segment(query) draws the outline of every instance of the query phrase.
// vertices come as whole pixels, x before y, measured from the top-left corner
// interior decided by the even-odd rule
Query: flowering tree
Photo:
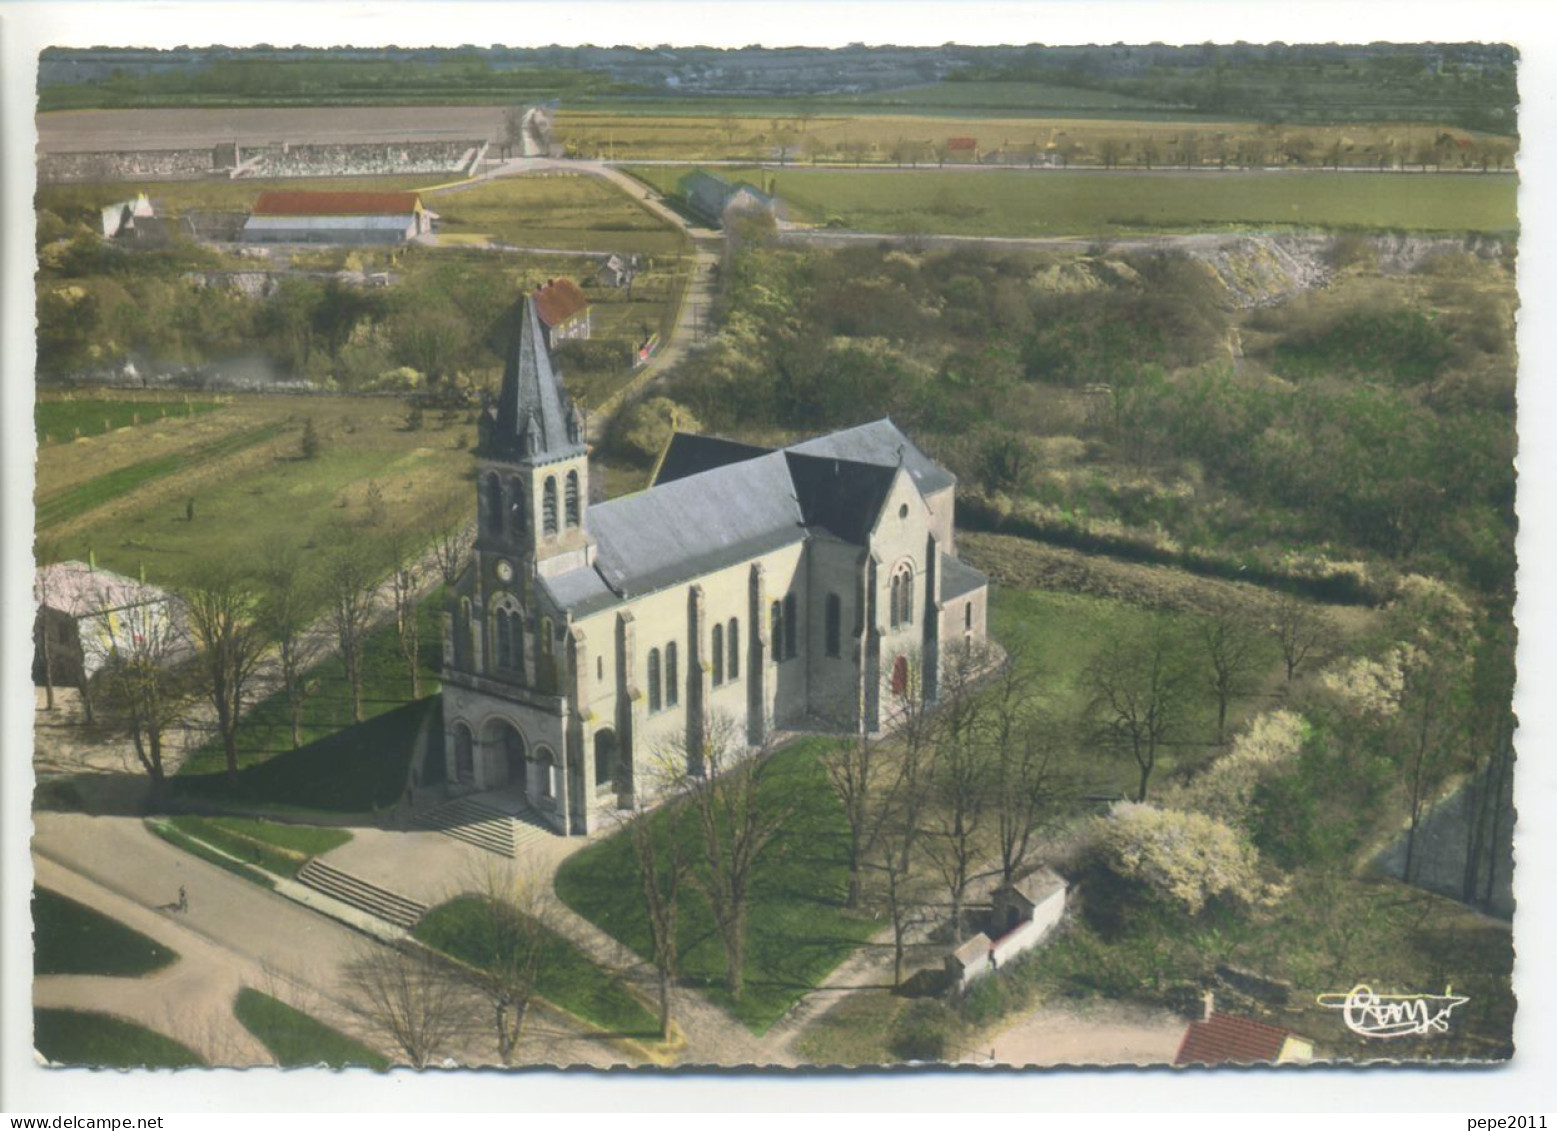
[[[1224,897],[1250,903],[1266,900],[1272,893],[1261,876],[1258,853],[1234,827],[1205,815],[1164,809],[1138,802],[1117,802],[1106,816],[1093,819],[1094,844],[1101,862],[1116,875],[1142,883],[1155,894],[1192,915],[1199,913],[1211,898]]]

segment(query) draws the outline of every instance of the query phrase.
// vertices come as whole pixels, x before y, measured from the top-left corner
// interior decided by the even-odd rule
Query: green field
[[[829,100],[829,105],[858,107],[860,112],[920,113],[983,111],[1010,113],[1052,111],[1061,113],[1127,111],[1133,116],[1146,114],[1184,116],[1186,109],[1166,102],[1109,91],[1053,83],[995,80],[927,83],[895,89],[839,97]]]
[[[1281,228],[1385,229],[1436,232],[1511,232],[1516,230],[1517,179],[1508,174],[1427,175],[1351,173],[1206,173],[905,171],[877,172],[787,170],[774,172],[774,190],[805,219],[860,230],[892,233],[1027,237],[1112,235]]]
[[[829,742],[808,739],[774,755],[776,766],[763,787],[783,796],[794,812],[754,870],[747,949],[745,990],[741,1001],[732,1003],[724,986],[725,959],[707,902],[698,892],[684,888],[678,926],[681,968],[685,982],[700,987],[755,1033],[764,1032],[881,926],[876,921],[849,916],[843,909],[847,880],[843,810],[817,758]],[[565,903],[647,959],[651,950],[640,890],[634,881],[636,865],[628,834],[620,831],[570,857],[557,874],[556,890]],[[691,859],[703,854],[689,821],[682,826]],[[667,820],[664,807],[652,819]]]
[[[176,961],[179,956],[170,949],[103,914],[45,888],[33,888],[34,975],[99,975],[135,977],[155,972]]]
[[[105,1068],[179,1068],[204,1066],[201,1058],[182,1044],[136,1024],[103,1013],[58,1009],[34,1009],[34,1047],[54,1063]]]
[[[35,426],[39,444],[70,440],[76,435],[92,435],[167,417],[189,416],[214,410],[221,406],[215,402],[180,399],[155,400],[87,399],[38,399],[35,408]]]
[[[584,174],[567,173],[504,177],[432,196],[428,201],[440,215],[439,235],[481,234],[512,246],[553,248],[652,255],[673,255],[685,250],[686,237],[601,178]]]
[[[312,1017],[264,993],[245,987],[238,993],[233,1012],[240,1023],[265,1045],[281,1068],[325,1066],[332,1068],[363,1066],[382,1072],[390,1067],[389,1060],[371,1049]]]
[[[536,985],[537,992],[554,1005],[611,1034],[638,1037],[658,1037],[658,1017],[615,975],[598,965],[574,944],[548,929]],[[491,959],[482,938],[484,914],[477,896],[462,896],[432,909],[417,926],[414,935],[424,943],[478,968]]]

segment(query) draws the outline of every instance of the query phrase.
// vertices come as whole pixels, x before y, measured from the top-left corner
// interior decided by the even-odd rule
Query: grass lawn
[[[1281,226],[1458,232],[1473,231],[1514,232],[1517,179],[1512,175],[1422,175],[1382,173],[1158,173],[894,171],[868,172],[785,169],[773,173],[775,192],[816,222],[836,217],[848,228],[892,233],[1032,237],[1230,230]]]
[[[332,1068],[365,1066],[381,1072],[391,1067],[386,1058],[340,1032],[276,999],[246,986],[238,993],[233,1012],[239,1022],[263,1043],[282,1068],[324,1066]]]
[[[169,417],[182,417],[215,410],[221,406],[211,401],[190,401],[182,399],[39,399],[35,406],[35,427],[39,444],[69,440],[78,433],[88,435]]]
[[[178,816],[171,819],[170,824],[187,836],[200,840],[253,863],[267,871],[290,878],[313,856],[343,845],[352,839],[352,834],[344,829],[282,824],[249,818]]]
[[[182,472],[190,471],[240,453],[277,436],[284,426],[279,423],[272,423],[249,430],[231,433],[201,447],[160,456],[127,466],[39,500],[36,509],[36,521],[39,530],[47,529],[125,496],[156,480]]]
[[[178,959],[177,953],[102,913],[45,888],[33,888],[34,973],[38,976],[66,974],[103,975],[134,977],[160,970]]]
[[[215,866],[265,888],[274,889],[275,885],[271,876],[263,871],[233,859],[209,845],[204,841],[188,835],[163,820],[148,820],[144,823],[150,832],[172,845]]]
[[[804,1063],[815,1066],[874,1066],[893,1062],[898,1059],[889,1049],[894,1023],[912,999],[881,989],[870,989],[853,993],[841,1000],[806,1027],[795,1041],[794,1047]]]
[[[194,579],[211,559],[258,562],[273,542],[302,547],[305,565],[326,555],[331,541],[345,535],[379,546],[387,544],[396,522],[415,532],[445,522],[453,507],[471,508],[474,496],[467,479],[475,461],[457,442],[473,440],[474,426],[462,423],[405,431],[403,404],[388,398],[307,397],[239,397],[222,412],[42,449],[38,464],[38,496],[45,512],[64,488],[106,497],[92,509],[58,521],[50,530],[64,557],[85,560],[90,549],[103,567],[135,577],[143,563],[149,582],[176,588]],[[304,415],[314,419],[323,445],[316,460],[297,458]],[[270,440],[244,445],[233,437],[260,428],[277,429]],[[383,498],[377,519],[368,504],[369,487],[377,483]],[[178,455],[180,466],[147,468],[148,451],[156,461]],[[193,459],[190,453],[208,444],[220,457]],[[196,521],[187,521],[185,507],[194,498]],[[135,481],[121,487],[124,475]]]
[[[554,1005],[607,1032],[634,1037],[658,1037],[658,1018],[647,1005],[627,989],[621,978],[597,964],[570,941],[549,931],[536,991]],[[415,936],[426,944],[476,967],[489,960],[489,951],[483,937],[483,915],[478,896],[462,896],[432,909],[415,928]]]
[[[757,1034],[764,1032],[873,933],[880,924],[846,915],[843,906],[847,886],[846,829],[841,806],[817,759],[829,741],[808,739],[773,755],[778,764],[764,786],[794,806],[793,815],[754,868],[743,998],[732,1002],[724,988],[725,958],[706,900],[692,888],[684,888],[678,931],[683,980],[700,987]],[[651,950],[630,838],[621,831],[568,858],[557,875],[556,890],[565,903],[647,959]],[[680,830],[693,860],[703,856],[691,821]],[[652,818],[663,823],[670,815],[663,807]]]
[[[604,179],[592,175],[568,173],[497,178],[469,188],[440,193],[429,199],[441,218],[439,231],[457,235],[480,233],[512,246],[658,255],[677,254],[685,250],[685,237]]]
[[[103,1013],[54,1009],[34,1009],[34,1047],[54,1063],[100,1067],[129,1068],[179,1068],[204,1066],[203,1060],[182,1044],[136,1024]]]

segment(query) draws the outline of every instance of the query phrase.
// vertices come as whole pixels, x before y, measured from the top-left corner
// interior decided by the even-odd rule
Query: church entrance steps
[[[459,798],[418,814],[411,820],[415,827],[435,831],[505,857],[516,858],[521,849],[538,841],[549,840],[557,835],[536,813],[515,796],[502,792]]]
[[[299,883],[406,930],[411,929],[427,911],[427,906],[378,886],[315,858],[308,861],[296,876]]]

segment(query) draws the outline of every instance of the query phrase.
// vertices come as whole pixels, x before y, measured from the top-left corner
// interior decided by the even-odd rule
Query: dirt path
[[[1099,1003],[1088,1006],[1043,1006],[1002,1029],[973,1039],[962,1060],[969,1063],[995,1063],[1021,1067],[1097,1065],[1158,1065],[1171,1063],[1186,1030],[1187,1022],[1173,1013],[1114,1003]]]

